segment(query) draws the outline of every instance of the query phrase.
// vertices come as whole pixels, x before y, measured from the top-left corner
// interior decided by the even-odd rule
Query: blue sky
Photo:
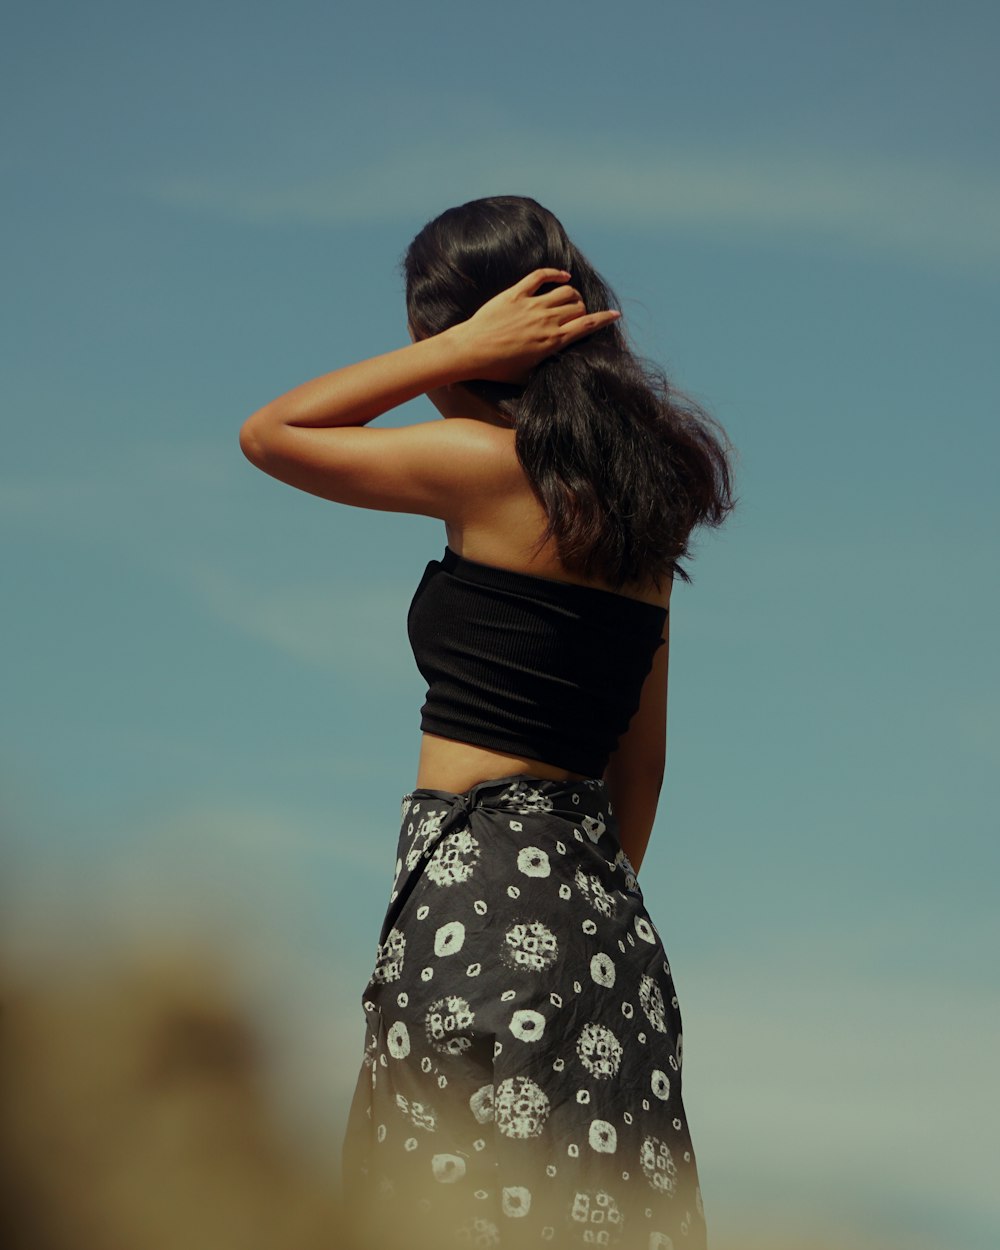
[[[995,1189],[997,998],[997,665],[995,661],[1000,257],[996,11],[981,3],[531,4],[197,6],[183,0],[168,7],[63,3],[11,9],[0,54],[5,195],[3,340],[8,349],[0,502],[6,627],[2,763],[6,936],[25,956],[179,930],[226,942],[286,1044],[288,1095],[316,1133],[337,1136],[360,1059],[361,999],[391,881],[400,796],[414,784],[422,684],[407,647],[404,614],[425,563],[444,549],[439,521],[337,507],[289,489],[250,467],[236,443],[245,416],[295,383],[407,342],[398,260],[414,232],[443,207],[489,193],[532,194],[554,211],[620,295],[632,340],[723,421],[738,449],[739,510],[725,529],[698,542],[693,583],[673,595],[668,777],[642,878],[647,901],[670,953],[686,1023],[686,1099],[714,1233],[765,1238],[817,1227],[854,1245],[986,1250],[1000,1235]],[[436,418],[423,400],[380,419],[385,424]]]

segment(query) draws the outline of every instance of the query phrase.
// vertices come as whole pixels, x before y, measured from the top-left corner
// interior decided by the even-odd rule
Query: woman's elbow
[[[616,780],[630,786],[636,786],[659,793],[663,785],[665,774],[665,753],[654,752],[638,757],[634,753],[612,755],[604,774],[604,779],[609,782]]]
[[[261,464],[265,456],[265,445],[261,435],[260,424],[255,413],[242,424],[239,434],[239,446],[245,457],[257,467]]]

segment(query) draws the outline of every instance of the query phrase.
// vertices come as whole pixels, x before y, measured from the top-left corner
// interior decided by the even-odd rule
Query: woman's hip
[[[395,876],[371,977],[362,997],[367,1011],[379,1010],[387,1029],[396,1024],[399,1037],[416,1030],[433,1054],[457,1056],[474,1049],[479,1059],[516,1041],[551,1046],[568,1021],[594,1025],[593,1037],[640,1034],[679,1051],[681,1021],[667,955],[620,842],[606,787],[600,781],[560,782],[521,776],[483,784],[462,796],[420,789],[404,797]]]

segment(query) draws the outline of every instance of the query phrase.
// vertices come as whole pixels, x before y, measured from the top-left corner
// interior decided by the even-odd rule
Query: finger
[[[578,297],[574,300],[557,306],[550,311],[560,326],[564,326],[584,317],[587,313],[586,307],[582,299]]]
[[[621,313],[616,310],[608,310],[585,315],[563,324],[561,328],[564,332],[568,332],[573,339],[593,332],[620,319]]]
[[[540,294],[534,297],[541,306],[557,307],[564,304],[578,303],[583,304],[582,296],[575,288],[567,284],[562,284]]]
[[[548,282],[566,282],[570,276],[567,270],[553,268],[540,268],[531,272],[514,285],[513,289],[518,292],[529,293]]]

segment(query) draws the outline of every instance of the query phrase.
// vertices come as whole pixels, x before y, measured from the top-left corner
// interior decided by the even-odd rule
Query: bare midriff
[[[454,793],[463,793],[480,782],[521,774],[555,780],[583,780],[585,776],[542,761],[509,755],[424,732],[421,736],[421,748],[416,786]]]

